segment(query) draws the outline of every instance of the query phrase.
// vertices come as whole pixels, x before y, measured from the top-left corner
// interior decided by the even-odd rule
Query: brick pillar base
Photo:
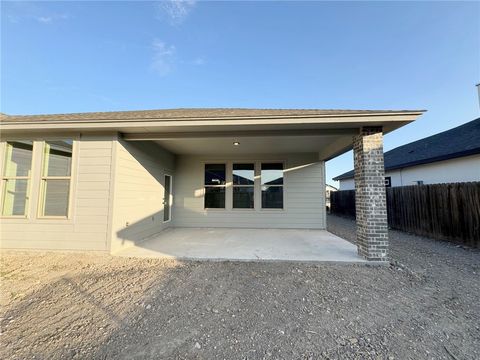
[[[384,176],[383,141],[382,127],[363,127],[353,140],[355,179],[356,220],[357,228],[356,233],[358,252],[362,257],[372,261],[388,261],[388,229],[386,203],[386,196]]]

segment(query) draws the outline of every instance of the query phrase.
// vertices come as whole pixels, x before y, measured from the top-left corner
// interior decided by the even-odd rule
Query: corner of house
[[[112,159],[111,163],[110,176],[109,202],[108,220],[107,237],[107,250],[111,255],[115,250],[113,245],[114,235],[114,212],[115,195],[116,185],[116,174],[118,170],[117,163],[117,148],[119,145],[119,134],[117,133],[112,136],[112,144],[111,153]]]

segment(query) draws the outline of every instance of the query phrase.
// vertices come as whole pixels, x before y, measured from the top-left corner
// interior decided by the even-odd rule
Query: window
[[[226,168],[225,164],[205,164],[205,176],[204,183],[205,187],[204,208],[225,208],[225,199],[226,177]]]
[[[391,177],[385,177],[385,187],[391,187]]]
[[[254,163],[251,164],[233,164],[233,208],[238,209],[254,209]]]
[[[41,178],[41,202],[40,215],[48,217],[68,217],[69,201],[72,161],[72,140],[60,140],[56,141],[47,141],[44,143],[42,175]]]
[[[172,176],[170,175],[165,174],[164,177],[164,197],[163,201],[164,209],[164,219],[163,217],[164,222],[167,222],[171,220],[171,209],[172,203],[171,205],[172,189]]]
[[[261,163],[262,197],[262,208],[267,209],[283,209],[283,163]]]
[[[33,141],[13,141],[6,143],[5,160],[2,182],[3,182],[3,193],[2,216],[26,216],[28,207],[28,196],[32,161],[33,145]]]

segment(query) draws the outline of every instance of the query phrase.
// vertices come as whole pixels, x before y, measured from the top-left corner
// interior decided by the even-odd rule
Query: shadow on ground
[[[178,262],[153,259],[128,259],[108,257],[101,261],[89,262],[87,257],[84,264],[41,286],[20,300],[11,304],[2,318],[2,346],[0,356],[6,359],[35,357],[49,359],[77,358],[102,359],[156,359],[160,358],[205,359],[227,359],[378,358],[448,358],[479,359],[480,317],[478,273],[472,276],[472,266],[478,266],[479,254],[471,254],[462,249],[450,248],[452,261],[464,262],[446,273],[447,265],[436,264],[427,252],[417,271],[395,266],[375,267],[360,265],[301,264],[284,262],[268,263],[221,262]],[[38,268],[35,256],[26,254],[23,259],[16,259],[17,266],[28,263]],[[439,252],[433,241],[425,246],[433,253]],[[55,262],[55,254],[50,254],[50,261]],[[411,261],[421,258],[419,253]]]

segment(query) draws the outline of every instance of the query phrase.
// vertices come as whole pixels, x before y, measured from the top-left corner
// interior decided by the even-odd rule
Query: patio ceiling
[[[164,148],[176,154],[216,154],[220,153],[228,155],[251,154],[299,153],[312,152],[319,153],[335,149],[337,144],[341,147],[350,146],[353,133],[345,132],[342,134],[303,134],[304,135],[292,133],[274,134],[260,133],[263,135],[251,135],[240,132],[237,135],[235,132],[219,136],[216,134],[206,134],[194,137],[172,137],[164,136],[154,141]]]
[[[205,120],[201,119],[165,124],[161,127],[153,126],[146,127],[144,132],[132,129],[124,129],[122,136],[126,141],[154,141],[164,148],[176,154],[197,154],[207,155],[220,153],[229,155],[244,154],[264,154],[314,152],[319,154],[319,160],[328,160],[351,149],[353,137],[364,126],[382,126],[385,134],[415,120],[422,113],[417,111],[410,112],[386,113],[356,115],[300,116],[260,118],[226,119]],[[236,141],[239,145],[235,146]]]

